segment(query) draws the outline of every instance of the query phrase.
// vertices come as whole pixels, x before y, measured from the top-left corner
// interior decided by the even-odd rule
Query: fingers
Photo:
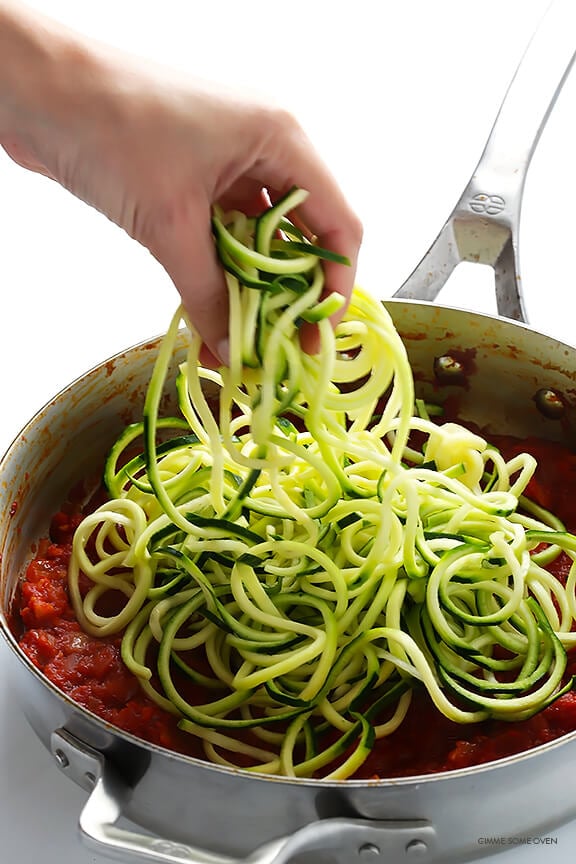
[[[324,262],[327,292],[335,291],[343,295],[347,301],[334,320],[338,320],[343,315],[353,289],[363,231],[361,222],[349,205],[334,178],[317,154],[300,127],[292,117],[281,112],[277,119],[276,142],[267,158],[266,153],[259,166],[259,175],[267,184],[281,193],[294,186],[306,189],[310,195],[298,209],[297,216],[316,235],[318,245],[348,257],[351,267],[329,262]]]
[[[278,192],[270,192],[273,202],[292,186],[303,188],[309,192],[309,196],[290,217],[306,236],[322,247],[345,256],[350,260],[350,266],[328,261],[322,262],[325,279],[324,295],[334,292],[341,294],[347,301],[331,319],[334,327],[345,314],[354,286],[358,259],[363,233],[362,224],[347,202],[339,186],[294,119],[288,115],[281,115],[280,122],[284,153],[281,158],[276,158],[260,169],[267,176],[270,186]],[[304,323],[300,330],[300,340],[303,350],[311,354],[317,353],[320,348],[319,331],[317,325]]]
[[[270,201],[261,182],[257,180],[253,180],[247,177],[240,177],[221,197],[217,203],[226,211],[237,209],[249,217],[254,217],[259,215],[270,206]]]
[[[174,212],[158,221],[157,216],[151,229],[146,232],[148,236],[141,239],[167,271],[181,296],[182,302],[191,321],[205,344],[204,357],[210,365],[216,365],[214,359],[227,366],[229,361],[228,322],[228,302],[224,273],[217,259],[211,229],[211,217],[209,205],[201,206],[195,201],[180,211]]]
[[[300,345],[304,352],[313,355],[318,353],[320,349],[320,334],[317,324],[313,324],[304,322],[299,329]]]
[[[188,190],[184,198],[165,213],[148,213],[153,229],[135,232],[136,238],[146,245],[167,271],[179,292],[188,315],[206,346],[201,357],[210,365],[229,362],[227,287],[223,270],[217,258],[211,230],[211,209],[214,202],[226,209],[240,209],[248,215],[256,215],[268,206],[267,194],[273,201],[294,185],[309,191],[308,199],[298,208],[297,216],[316,236],[318,244],[349,258],[350,266],[323,261],[327,293],[338,292],[347,301],[332,322],[337,323],[344,313],[353,290],[358,256],[362,235],[362,227],[334,179],[307,139],[299,126],[290,116],[275,110],[259,117],[256,125],[245,138],[251,140],[250,155],[239,172],[223,185],[216,179],[198,178],[198,185]],[[303,329],[301,339],[304,350],[313,353],[318,350],[318,328],[311,326]],[[220,180],[230,173],[230,154],[219,169]]]

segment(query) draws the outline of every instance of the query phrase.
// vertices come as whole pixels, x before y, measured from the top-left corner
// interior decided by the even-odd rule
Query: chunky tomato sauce
[[[49,539],[41,542],[21,584],[14,610],[14,624],[21,648],[35,665],[60,689],[80,705],[119,728],[157,745],[201,758],[203,754],[201,743],[192,735],[180,731],[177,726],[178,718],[160,709],[143,694],[136,679],[124,667],[120,654],[121,637],[97,639],[83,633],[75,619],[67,594],[67,569],[73,532],[83,517],[79,507],[71,504],[53,517]],[[520,722],[487,721],[481,724],[461,725],[446,719],[434,706],[424,690],[415,690],[407,717],[395,733],[379,741],[355,778],[393,777],[440,772],[476,765],[528,750],[576,729],[576,692],[567,692],[533,718]],[[539,469],[528,490],[531,497],[543,506],[555,512],[572,532],[576,532],[576,455],[557,444],[533,439],[521,442],[491,436],[491,440],[509,457],[520,451],[529,451],[538,459]],[[571,561],[563,554],[549,567],[560,579],[565,580]],[[568,676],[576,674],[576,651],[568,664]]]

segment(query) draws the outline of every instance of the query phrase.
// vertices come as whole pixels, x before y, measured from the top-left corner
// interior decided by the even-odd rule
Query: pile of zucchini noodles
[[[127,427],[110,452],[104,475],[110,500],[84,519],[74,536],[68,586],[77,617],[86,632],[103,637],[123,631],[122,658],[155,703],[180,717],[180,727],[202,739],[206,757],[214,763],[292,777],[349,778],[361,766],[376,739],[391,734],[404,720],[415,687],[425,687],[439,711],[456,722],[469,723],[487,718],[524,719],[550,703],[565,689],[566,648],[574,644],[576,564],[564,586],[544,568],[562,549],[576,561],[576,542],[555,517],[523,498],[536,461],[526,453],[507,461],[481,437],[456,424],[431,422],[427,407],[414,399],[412,374],[403,344],[382,304],[357,288],[344,318],[334,331],[329,318],[342,302],[336,295],[323,296],[323,259],[342,260],[310,243],[287,217],[307,194],[296,188],[255,220],[237,212],[214,214],[214,233],[230,296],[231,366],[213,372],[199,364],[200,340],[194,331],[176,381],[180,416],[160,418],[161,397],[183,312],[179,308],[161,345],[147,394],[143,422]],[[298,332],[302,320],[318,323],[322,351],[312,356],[301,351]],[[123,598],[121,611],[108,617],[97,610],[108,591]],[[79,590],[80,573],[91,581],[87,594]]]

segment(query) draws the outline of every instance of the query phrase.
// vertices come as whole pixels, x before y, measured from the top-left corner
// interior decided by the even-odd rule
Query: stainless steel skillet
[[[573,817],[576,807],[576,776],[571,764],[576,754],[576,733],[527,753],[487,765],[444,774],[369,782],[291,781],[230,770],[173,754],[124,734],[74,704],[39,674],[19,650],[9,625],[9,609],[19,574],[33,544],[75,480],[95,467],[125,421],[139,416],[157,341],[152,340],[104,363],[62,392],[31,421],[0,463],[0,494],[4,516],[0,522],[0,626],[7,652],[11,685],[29,721],[64,772],[91,793],[79,822],[85,841],[105,855],[168,864],[280,864],[296,859],[301,864],[353,864],[359,862],[462,861],[480,853],[479,836],[536,834]],[[524,177],[534,145],[574,56],[574,0],[556,0],[528,51],[507,96],[479,168],[428,257],[388,306],[407,344],[420,393],[442,400],[457,396],[460,414],[487,428],[520,436],[531,434],[572,442],[576,409],[576,350],[515,322],[403,299],[419,282],[421,298],[429,301],[458,260],[478,260],[495,266],[500,314],[523,320],[524,314],[517,269],[518,222]],[[116,824],[122,814],[154,835]],[[510,145],[510,157],[494,156]]]
[[[494,270],[498,313],[503,317],[528,322],[523,294],[519,263],[519,231],[522,200],[527,171],[542,131],[574,62],[574,29],[576,25],[576,7],[568,0],[557,0],[552,3],[528,46],[509,87],[480,159],[461,196],[431,247],[394,296],[398,298],[434,301],[455,268],[462,262],[490,265]]]

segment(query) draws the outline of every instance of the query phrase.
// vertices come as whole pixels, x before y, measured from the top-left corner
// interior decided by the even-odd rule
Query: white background
[[[358,281],[382,298],[391,295],[409,274],[446,219],[475,166],[507,86],[528,39],[547,6],[547,0],[271,0],[100,0],[90,3],[71,0],[37,0],[32,5],[85,32],[135,52],[198,74],[271,94],[297,115],[365,223],[365,236]],[[49,181],[21,170],[0,154],[0,333],[1,395],[0,452],[39,407],[76,376],[120,349],[164,330],[177,303],[176,292],[158,264],[121,231]],[[521,233],[522,276],[532,325],[575,345],[576,273],[574,265],[576,177],[576,71],[567,83],[540,142],[526,185]],[[84,864],[104,861],[79,847],[74,825],[84,794],[63,778],[29,732],[0,677],[0,831],[3,861]],[[447,289],[446,302],[492,310],[492,271],[469,265]],[[496,857],[501,862],[572,862],[576,827],[558,831],[559,845],[510,851]]]

